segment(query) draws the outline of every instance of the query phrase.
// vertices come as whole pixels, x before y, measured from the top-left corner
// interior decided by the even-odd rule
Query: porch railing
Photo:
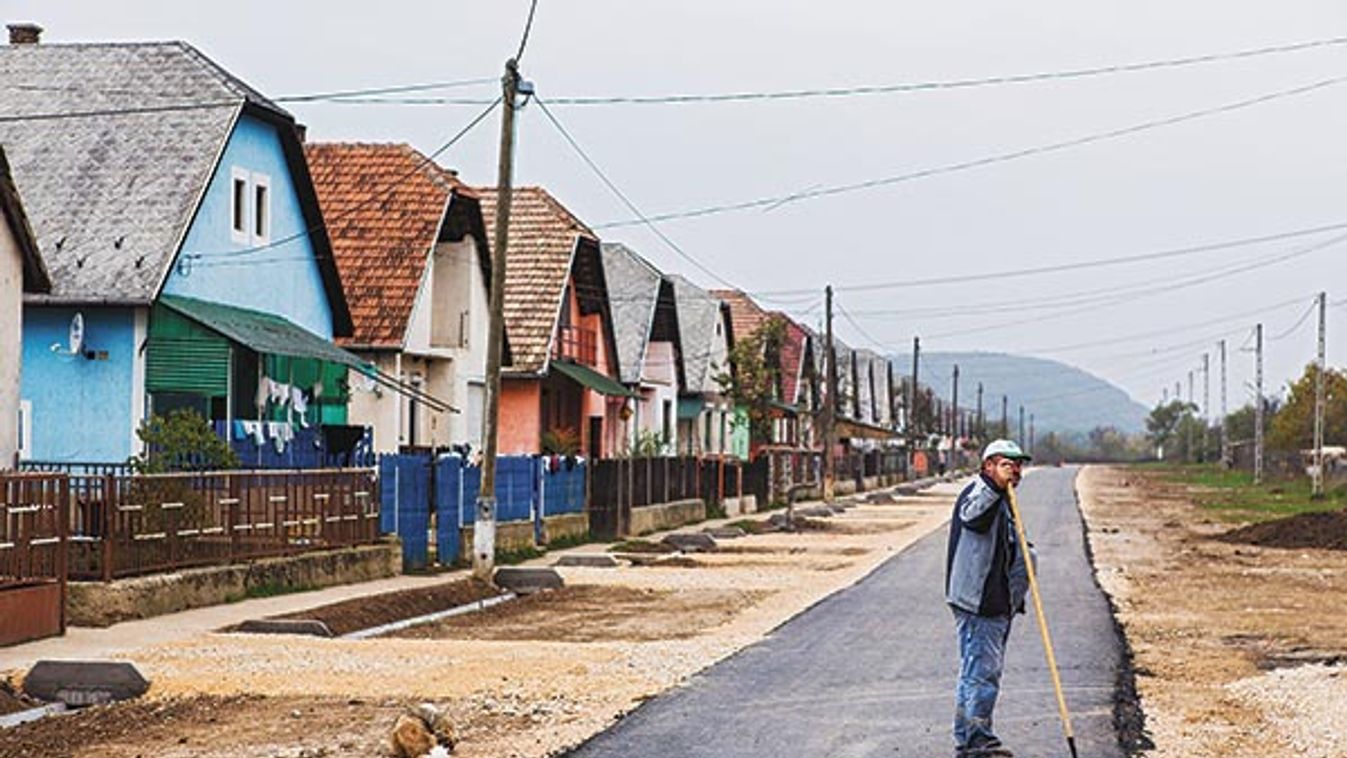
[[[122,577],[378,542],[379,497],[374,471],[362,469],[329,469],[306,471],[234,471],[132,476],[70,476],[71,508],[69,513],[70,557],[69,575],[73,579],[110,581]]]

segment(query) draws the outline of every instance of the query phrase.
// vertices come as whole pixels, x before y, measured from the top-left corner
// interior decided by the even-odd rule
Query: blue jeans
[[[1000,680],[1004,665],[1004,652],[1011,625],[1011,616],[985,617],[955,608],[954,612],[958,636],[961,662],[956,698],[956,712],[954,724],[954,734],[957,750],[975,749],[1000,744],[993,731],[993,712],[999,692]]]

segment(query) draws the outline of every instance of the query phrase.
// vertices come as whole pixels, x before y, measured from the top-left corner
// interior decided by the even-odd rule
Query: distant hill
[[[946,403],[950,399],[952,368],[957,364],[960,368],[960,407],[975,408],[978,381],[984,385],[984,411],[989,423],[1000,423],[1001,395],[1009,396],[1009,417],[1013,435],[1016,426],[1018,405],[1026,405],[1026,427],[1029,412],[1035,414],[1035,432],[1084,433],[1098,426],[1111,426],[1128,433],[1142,432],[1149,410],[1119,388],[1085,371],[1054,360],[984,352],[922,352],[919,379],[923,385],[932,387]],[[891,356],[897,372],[908,375],[911,369],[911,354]]]

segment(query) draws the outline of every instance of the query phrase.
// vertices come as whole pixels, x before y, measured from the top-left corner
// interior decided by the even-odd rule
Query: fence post
[[[105,474],[103,478],[103,505],[101,517],[101,577],[104,582],[111,582],[114,577],[115,545],[116,538],[114,532],[117,522],[116,515],[120,506],[117,488],[117,479],[111,474]],[[73,508],[73,496],[71,499]]]
[[[56,496],[52,511],[57,522],[57,532],[58,540],[55,559],[60,598],[59,619],[58,624],[63,635],[66,628],[66,602],[68,582],[69,562],[69,522],[70,510],[73,506],[69,475],[60,476],[56,483]]]

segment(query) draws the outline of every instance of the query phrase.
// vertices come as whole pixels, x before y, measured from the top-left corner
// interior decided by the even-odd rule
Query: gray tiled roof
[[[54,286],[50,298],[57,301],[147,302],[152,299],[186,229],[239,110],[247,102],[287,117],[280,109],[183,42],[119,44],[45,44],[0,46],[0,141],[9,155],[12,171]]]
[[[717,393],[721,388],[714,378],[718,367],[712,367],[711,354],[717,339],[716,325],[723,318],[721,301],[679,275],[669,275],[675,291],[686,378],[685,392],[694,394]]]
[[[601,245],[605,280],[607,284],[622,382],[628,384],[639,383],[643,367],[643,361],[653,324],[662,274],[638,254],[620,243],[605,243]]]

